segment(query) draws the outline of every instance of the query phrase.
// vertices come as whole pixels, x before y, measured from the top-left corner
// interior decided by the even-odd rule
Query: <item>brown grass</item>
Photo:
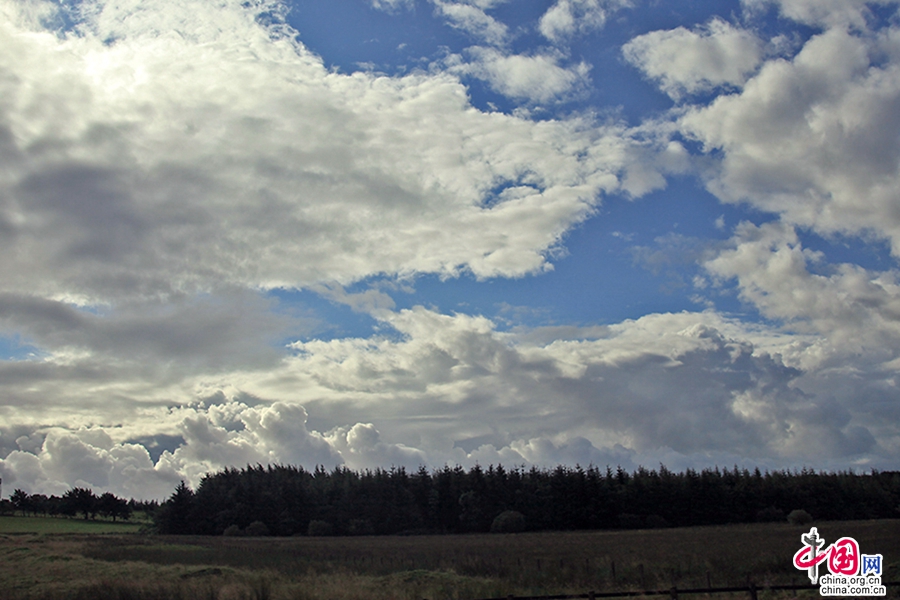
[[[790,562],[806,528],[780,524],[633,531],[542,533],[495,535],[332,538],[235,538],[85,535],[0,535],[0,600],[70,598],[150,600],[160,598],[351,600],[461,600],[478,598],[623,590],[658,589],[741,585],[752,579],[761,589],[768,585],[809,582]],[[843,535],[857,538],[863,553],[881,553],[885,560],[885,581],[900,579],[900,520],[820,523],[819,532],[829,542]],[[816,592],[793,594],[762,592],[760,598],[819,597]],[[897,588],[891,588],[888,597],[897,597]]]

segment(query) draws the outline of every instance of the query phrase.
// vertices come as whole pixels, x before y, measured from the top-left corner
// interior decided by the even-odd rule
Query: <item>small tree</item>
[[[250,523],[245,530],[245,535],[253,537],[261,537],[269,535],[269,529],[267,525],[261,521],[255,521]]]
[[[39,513],[46,515],[48,511],[48,502],[49,500],[47,496],[42,494],[32,494],[30,498],[30,510],[36,517]]]
[[[127,501],[117,497],[110,492],[106,492],[99,497],[97,504],[98,511],[102,516],[111,517],[114,521],[120,517],[127,520],[131,515],[131,509]]]
[[[794,525],[807,525],[813,521],[813,517],[806,511],[802,509],[797,509],[790,512],[787,518],[788,522]]]
[[[20,489],[16,489],[10,497],[10,500],[15,508],[21,511],[24,517],[27,511],[31,510],[31,497],[27,493]]]
[[[517,533],[525,530],[526,523],[524,515],[517,511],[508,510],[501,513],[495,517],[491,525],[490,531],[493,533]]]
[[[195,494],[184,481],[181,481],[171,496],[154,514],[154,520],[160,533],[169,534],[189,534],[194,532],[193,521],[193,516],[195,500]]]
[[[73,514],[82,513],[85,520],[92,518],[96,515],[98,508],[98,499],[95,495],[92,490],[85,488],[73,488],[64,494],[63,499],[64,503],[68,505]]]

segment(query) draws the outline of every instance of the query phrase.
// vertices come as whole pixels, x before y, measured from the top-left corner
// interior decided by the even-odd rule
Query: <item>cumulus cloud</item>
[[[383,10],[392,11],[402,7],[409,8],[413,7],[415,3],[415,0],[370,0],[371,5],[378,10]]]
[[[472,61],[451,63],[451,71],[464,75],[472,76],[487,82],[494,91],[514,99],[538,102],[552,102],[563,99],[580,90],[589,80],[590,66],[584,62],[568,67],[559,66],[564,56],[557,53],[546,53],[531,55],[509,54],[488,47],[471,47],[466,50]]]
[[[490,7],[492,3],[488,2],[452,2],[441,0],[434,0],[436,11],[453,26],[486,43],[494,45],[502,45],[508,40],[508,29],[504,24],[496,20],[486,13],[485,9]]]
[[[798,453],[831,439],[831,452],[895,452],[899,438],[882,425],[897,412],[895,368],[899,347],[897,333],[898,272],[892,268],[875,271],[850,263],[830,263],[827,255],[804,248],[799,231],[831,238],[837,234],[890,242],[895,257],[900,239],[895,202],[900,183],[900,147],[895,133],[898,111],[898,30],[890,24],[870,31],[871,16],[865,3],[849,1],[818,3],[786,0],[777,3],[783,17],[821,28],[790,57],[762,59],[758,45],[740,31],[720,23],[718,30],[655,32],[631,42],[625,54],[673,96],[728,83],[739,88],[706,104],[693,104],[673,112],[677,132],[702,144],[707,188],[724,202],[746,204],[776,216],[776,220],[760,225],[740,223],[728,244],[708,248],[699,261],[719,287],[734,284],[741,300],[780,327],[782,336],[754,336],[756,350],[770,352],[799,372],[791,388],[803,392],[787,418],[806,423],[779,442],[782,453]],[[699,70],[680,69],[674,60],[652,58],[653,41],[664,47],[667,43],[711,44],[716,36],[736,47],[745,42],[756,48],[746,65],[704,80]],[[736,397],[735,409],[749,419],[765,414],[789,414],[770,407],[765,397],[744,391]],[[828,419],[814,417],[816,408],[801,408],[808,402],[828,412]],[[744,2],[748,12],[776,3]]]
[[[4,11],[18,16],[0,25],[0,69],[10,74],[0,84],[0,142],[7,167],[0,177],[0,233],[8,252],[0,267],[6,289],[54,298],[64,294],[92,300],[207,290],[214,281],[259,287],[302,286],[323,281],[349,282],[374,274],[438,273],[451,276],[467,270],[479,277],[522,275],[546,268],[546,255],[567,228],[589,216],[603,191],[613,190],[630,157],[622,130],[576,120],[539,123],[499,113],[482,113],[469,106],[465,88],[454,76],[438,73],[393,78],[369,73],[335,74],[291,36],[256,23],[254,11],[233,1],[214,6],[200,2],[166,4],[159,0],[150,11],[99,2],[92,3],[77,31],[62,35],[28,26],[17,3],[4,1]],[[571,89],[584,73],[565,70],[549,57],[503,57],[485,49],[482,73],[508,93],[545,99]],[[533,194],[484,208],[486,192],[503,180],[518,181],[522,172],[530,173]]]
[[[528,109],[576,97],[588,83],[588,64],[573,64],[562,51],[509,52],[510,31],[488,14],[498,1],[432,2],[439,16],[483,43],[404,77],[329,71],[284,22],[281,6],[161,0],[136,5],[92,1],[64,28],[54,3],[0,1],[0,219],[0,330],[40,349],[35,359],[0,361],[0,475],[14,488],[57,494],[77,484],[135,497],[164,497],[182,477],[194,485],[206,471],[258,463],[369,467],[489,463],[705,466],[719,463],[769,467],[894,465],[900,452],[898,274],[828,262],[801,245],[799,231],[864,235],[900,242],[897,212],[900,29],[867,30],[863,3],[831,3],[844,17],[831,19],[809,2],[783,0],[782,15],[821,28],[788,58],[764,58],[759,39],[723,21],[638,36],[623,49],[629,60],[684,105],[634,129],[580,115],[531,121],[526,111],[485,113],[471,106],[463,80],[474,76]],[[546,271],[566,232],[593,215],[607,192],[637,197],[665,186],[668,174],[701,173],[709,190],[725,203],[745,203],[775,216],[769,224],[739,224],[729,241],[681,248],[699,266],[709,293],[735,291],[768,320],[754,325],[712,311],[656,314],[612,324],[503,330],[495,319],[420,307],[400,310],[384,286],[353,293],[347,284],[371,278],[413,281],[416,275],[514,277]],[[305,288],[377,319],[373,334],[316,340],[314,318],[281,309],[258,292],[275,288]],[[541,19],[540,32],[555,45],[603,25],[611,12],[626,3],[558,0]],[[413,3],[373,0],[373,7],[391,11]],[[727,89],[712,102],[697,93]]]
[[[753,330],[710,312],[652,315],[610,326],[587,337],[545,341],[498,330],[492,320],[464,315],[446,315],[420,308],[390,313],[384,320],[398,335],[295,343],[296,356],[263,376],[231,375],[240,391],[219,392],[173,409],[156,409],[157,433],[178,434],[182,442],[152,462],[145,448],[128,442],[129,430],[109,426],[67,430],[52,428],[21,437],[21,447],[0,461],[3,478],[34,490],[59,490],[76,482],[147,496],[182,478],[196,484],[204,473],[232,465],[287,463],[307,466],[344,464],[352,468],[487,463],[552,465],[558,462],[632,467],[664,461],[675,467],[712,465],[721,460],[781,467],[855,460],[860,465],[882,466],[891,460],[898,435],[896,421],[884,421],[876,386],[870,385],[870,400],[862,404],[826,392],[829,371],[801,354],[820,352],[813,344],[797,349],[795,336]]]
[[[745,222],[738,227],[729,247],[704,264],[709,272],[719,277],[736,278],[742,298],[757,307],[769,318],[786,321],[796,328],[806,327],[818,334],[827,334],[836,345],[871,343],[880,348],[890,347],[900,339],[900,293],[895,272],[871,272],[851,263],[831,266],[832,274],[813,274],[809,268],[821,259],[821,253],[804,250],[794,229],[784,223],[774,222],[758,226]]]
[[[681,27],[671,30],[650,32],[632,39],[622,48],[625,58],[652,79],[657,80],[661,89],[671,97],[678,100],[682,95],[706,91],[722,85],[741,86],[762,60],[762,43],[753,33],[735,27],[720,19],[714,19],[702,29],[694,31]]]
[[[69,431],[58,428],[51,428],[40,433],[44,438],[42,447],[32,450],[15,450],[0,460],[0,472],[9,489],[19,488],[29,493],[62,494],[72,487],[87,487],[98,490],[110,490],[123,497],[146,498],[166,497],[182,475],[163,462],[154,465],[145,447],[137,444],[114,443],[102,429],[82,429]]]
[[[501,430],[509,434],[508,448],[527,459],[523,444],[530,438],[549,438],[561,432],[586,438],[599,449],[619,445],[644,453],[664,446],[684,455],[706,451],[742,451],[755,456],[788,457],[789,439],[805,428],[803,414],[822,401],[795,388],[794,383],[804,372],[784,364],[779,355],[755,348],[753,335],[711,313],[651,316],[609,327],[609,336],[591,341],[557,341],[544,346],[517,342],[508,334],[495,331],[490,321],[459,315],[451,317],[420,309],[397,313],[390,323],[405,336],[402,340],[340,340],[297,344],[301,353],[290,369],[317,373],[316,382],[359,411],[374,401],[379,405],[380,429],[388,435],[403,435],[396,422],[417,422],[418,446],[426,450],[447,447],[448,440],[475,439]],[[832,435],[840,437],[847,422],[830,425]],[[314,403],[316,410],[328,411],[327,403]]]
[[[583,34],[593,30],[603,28],[611,12],[631,5],[630,0],[558,0],[555,4],[549,8],[539,21],[539,30],[544,37],[554,42],[562,42],[577,34]]]
[[[897,35],[892,28],[876,38],[857,35],[836,27],[811,38],[792,60],[779,59],[767,61],[739,93],[720,97],[709,105],[690,109],[678,122],[683,132],[701,142],[707,152],[720,151],[723,158],[709,174],[708,188],[725,202],[742,202],[779,215],[787,222],[812,229],[826,236],[838,232],[855,235],[868,233],[891,240],[895,256],[900,246],[900,224],[894,206],[900,179],[900,142],[894,133],[900,112],[900,69],[895,59],[876,64],[873,55],[880,43]]]
[[[895,4],[897,0],[742,0],[742,5],[748,10],[752,12],[764,9],[771,5],[775,5],[782,16],[808,25],[847,27],[845,26],[865,27],[867,19],[870,13],[869,5],[886,5]]]
[[[385,468],[389,466],[402,467],[412,469],[429,464],[429,459],[423,451],[401,444],[390,444],[382,441],[380,432],[370,423],[358,423],[352,426],[344,426],[333,429],[326,434],[326,438],[335,450],[339,453],[349,468],[359,470],[368,469]]]

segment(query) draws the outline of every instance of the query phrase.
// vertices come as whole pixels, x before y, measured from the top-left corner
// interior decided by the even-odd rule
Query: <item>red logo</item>
[[[818,581],[818,565],[826,561],[829,571],[834,575],[858,575],[860,563],[859,545],[854,538],[842,537],[819,552],[825,540],[818,536],[817,530],[814,526],[809,533],[801,536],[802,548],[794,555],[793,563],[796,568],[801,570],[806,569],[813,584]]]

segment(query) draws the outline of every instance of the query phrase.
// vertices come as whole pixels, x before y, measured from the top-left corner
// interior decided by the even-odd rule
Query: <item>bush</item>
[[[515,533],[525,531],[525,518],[523,514],[516,511],[508,510],[501,513],[495,517],[491,525],[490,531],[493,533]]]
[[[308,536],[331,536],[333,533],[333,529],[331,524],[322,520],[310,520],[308,527]]]
[[[232,524],[224,530],[222,535],[225,536],[235,537],[236,536],[243,536],[244,532],[238,525]]]
[[[813,521],[813,517],[806,511],[802,509],[798,509],[791,511],[787,517],[788,522],[794,525],[805,525],[810,523]]]
[[[270,533],[269,529],[267,525],[261,521],[254,521],[248,525],[245,531],[245,535],[253,537],[259,537],[268,536]]]

